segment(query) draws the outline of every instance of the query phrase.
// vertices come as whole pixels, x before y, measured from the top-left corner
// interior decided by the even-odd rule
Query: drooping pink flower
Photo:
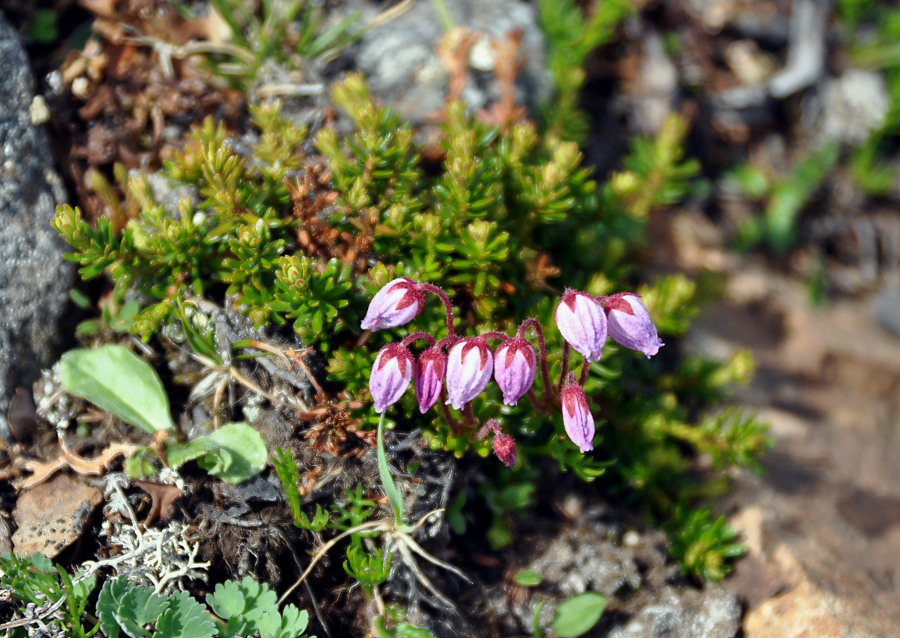
[[[483,339],[477,337],[459,340],[450,350],[447,364],[446,383],[449,398],[446,402],[456,409],[462,409],[465,404],[471,401],[485,389],[491,377],[493,369],[493,358],[491,350]]]
[[[418,357],[414,387],[420,410],[423,414],[435,404],[439,397],[447,365],[447,357],[441,349],[436,347],[431,347],[421,353]]]
[[[374,331],[401,326],[415,318],[421,311],[424,305],[424,292],[419,284],[406,277],[400,277],[389,282],[377,292],[370,303],[367,313],[361,324],[362,329]]]
[[[517,451],[515,441],[512,436],[502,432],[499,432],[494,435],[492,442],[493,451],[498,458],[502,462],[508,467],[512,467],[516,464],[517,456]]]
[[[558,329],[568,343],[588,361],[593,362],[601,359],[603,346],[607,338],[607,318],[599,302],[592,295],[571,289],[566,289],[562,298],[555,311],[555,318]]]
[[[561,390],[561,398],[563,418],[566,432],[570,439],[583,453],[593,449],[593,439],[595,432],[594,420],[589,408],[586,396],[582,387],[575,383],[569,383]]]
[[[627,292],[622,292],[601,299],[608,319],[609,335],[618,343],[628,348],[642,352],[649,358],[657,354],[664,342],[659,338],[657,330],[646,307],[641,300],[639,295]]]
[[[369,389],[374,401],[374,408],[377,413],[382,413],[391,405],[399,400],[408,387],[412,379],[415,367],[415,362],[412,355],[407,348],[399,344],[388,344],[378,352],[370,374]]]
[[[534,349],[528,341],[518,337],[506,340],[498,346],[494,356],[494,377],[503,394],[503,402],[507,405],[515,405],[519,399],[531,388],[535,378],[537,367],[537,360]]]

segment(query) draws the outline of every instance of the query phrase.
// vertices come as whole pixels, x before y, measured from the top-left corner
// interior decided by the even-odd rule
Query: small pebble
[[[635,530],[630,530],[624,534],[622,538],[622,542],[623,546],[627,547],[632,548],[638,545],[640,541],[640,535]]]

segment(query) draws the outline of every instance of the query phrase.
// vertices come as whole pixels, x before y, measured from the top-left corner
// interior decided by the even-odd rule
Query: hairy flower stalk
[[[493,370],[493,356],[490,349],[483,339],[477,338],[460,339],[450,350],[447,363],[446,384],[448,395],[447,403],[457,410],[461,410],[484,390],[490,380]]]
[[[397,402],[406,390],[411,382],[416,364],[412,355],[406,347],[398,344],[390,344],[383,347],[379,352],[373,365],[370,376],[369,388],[374,401],[374,408],[377,413],[382,413],[391,405]]]
[[[374,331],[401,326],[413,320],[421,311],[424,305],[424,292],[421,285],[406,277],[401,277],[391,281],[379,290],[373,298],[370,304],[365,317],[361,323],[362,329]]]
[[[533,384],[537,369],[537,359],[534,349],[529,342],[517,337],[505,341],[497,347],[494,357],[494,377],[503,394],[503,402],[507,405],[516,405],[517,401],[530,389]]]
[[[555,313],[555,318],[559,331],[567,342],[588,361],[593,362],[601,359],[603,346],[607,338],[607,317],[597,299],[588,294],[571,289],[567,289],[557,307]]]
[[[574,378],[570,380],[562,390],[561,395],[562,410],[565,429],[568,436],[582,453],[593,450],[593,440],[595,429],[593,417],[590,411],[585,393],[582,387],[574,382]]]
[[[441,288],[432,284],[424,283],[420,285],[422,290],[432,293],[439,297],[444,307],[448,337],[452,340],[455,340],[455,332],[453,324],[453,317],[452,306],[449,298]]]
[[[646,307],[641,300],[639,295],[627,292],[607,296],[600,299],[607,316],[609,334],[616,342],[625,347],[642,352],[649,358],[657,354],[664,342],[659,338],[657,330]]]

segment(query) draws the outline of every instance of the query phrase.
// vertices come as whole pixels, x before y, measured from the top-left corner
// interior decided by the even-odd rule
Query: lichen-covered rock
[[[16,32],[0,13],[0,228],[3,234],[0,244],[0,437],[10,436],[5,412],[16,386],[25,386],[38,377],[42,368],[52,363],[61,340],[59,322],[63,315],[74,274],[72,265],[61,259],[66,246],[49,225],[56,205],[64,201],[65,195],[61,180],[54,171],[49,142],[45,131],[33,125],[29,110],[34,98],[33,83],[26,56]]]

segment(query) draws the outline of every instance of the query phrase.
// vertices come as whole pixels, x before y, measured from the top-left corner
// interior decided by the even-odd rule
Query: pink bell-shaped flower
[[[568,343],[588,361],[593,362],[601,359],[603,346],[607,338],[607,318],[599,302],[592,296],[582,292],[567,288],[555,312],[555,319],[560,332]]]
[[[574,383],[569,383],[562,389],[561,394],[562,411],[566,433],[570,439],[582,453],[593,450],[593,439],[595,432],[594,420],[589,408],[586,396],[582,387]]]
[[[609,335],[618,343],[628,348],[642,352],[649,358],[657,354],[659,349],[664,343],[660,338],[648,311],[638,295],[624,291],[602,299],[608,322]]]
[[[459,410],[484,390],[490,380],[493,369],[493,358],[491,350],[484,340],[476,337],[459,340],[450,350],[447,364],[446,383],[449,398],[446,403]]]
[[[436,403],[439,397],[447,365],[447,357],[441,349],[436,347],[431,347],[421,353],[418,357],[414,387],[419,406],[420,412],[424,414]]]
[[[391,405],[399,400],[408,387],[412,379],[415,367],[415,360],[407,348],[399,344],[388,344],[378,352],[370,374],[369,389],[374,401],[374,408],[377,413],[382,413]]]
[[[374,331],[401,326],[415,318],[421,311],[424,305],[424,291],[417,283],[407,277],[400,277],[391,281],[379,290],[371,301],[365,317],[361,324],[362,329]]]
[[[502,462],[508,467],[512,467],[516,464],[517,456],[517,451],[515,441],[512,436],[498,431],[494,436],[492,442],[493,451],[498,458]]]
[[[537,367],[537,360],[534,349],[528,341],[518,337],[506,340],[498,346],[494,356],[494,377],[503,394],[503,402],[507,405],[515,405],[519,399],[531,388],[535,378]]]

